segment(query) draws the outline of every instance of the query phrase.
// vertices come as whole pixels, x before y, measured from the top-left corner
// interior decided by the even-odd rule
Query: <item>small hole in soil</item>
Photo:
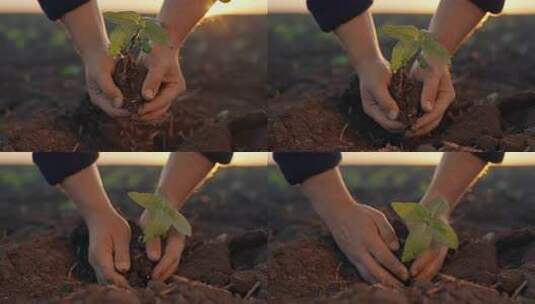
[[[233,270],[246,270],[254,268],[254,266],[261,263],[266,260],[267,246],[268,235],[266,231],[262,230],[253,230],[232,238],[229,244],[229,249],[231,257],[231,262]]]

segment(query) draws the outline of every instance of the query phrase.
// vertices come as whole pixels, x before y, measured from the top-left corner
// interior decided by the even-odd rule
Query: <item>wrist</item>
[[[388,61],[380,54],[371,54],[365,57],[361,57],[358,59],[351,60],[354,69],[361,79],[362,78],[369,74],[370,70],[378,66],[383,67],[389,69]]]
[[[81,215],[88,226],[101,225],[103,221],[107,218],[115,217],[119,215],[116,210],[112,207],[111,203],[107,202],[107,204],[99,204],[99,206],[92,207],[85,210],[81,211]]]
[[[443,216],[443,219],[448,220],[449,220],[451,212],[452,213],[453,212],[454,204],[447,194],[439,192],[433,192],[435,193],[431,193],[424,195],[424,197],[420,200],[420,204],[425,207],[428,208],[434,200],[441,198],[445,200],[448,204],[449,208],[448,213]]]

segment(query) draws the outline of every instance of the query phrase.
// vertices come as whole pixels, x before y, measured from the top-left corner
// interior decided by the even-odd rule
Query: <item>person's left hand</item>
[[[416,121],[407,135],[411,137],[421,136],[427,134],[437,127],[441,122],[446,111],[455,99],[456,95],[452,82],[451,75],[448,64],[442,59],[425,56],[428,66],[426,69],[422,69],[416,61],[411,72],[411,76],[423,82],[423,88],[421,96],[421,106],[425,114]]]
[[[420,281],[429,281],[433,279],[439,272],[442,267],[448,251],[448,248],[443,246],[438,247],[433,247],[429,249],[416,258],[416,259],[411,266],[410,271],[411,276]]]
[[[176,98],[182,93],[186,92],[186,84],[181,69],[179,61],[179,50],[175,47],[170,47],[159,45],[155,45],[149,54],[144,55],[143,62],[148,69],[148,73],[144,81],[142,89],[142,95],[148,102],[141,107],[138,113],[141,120],[146,121],[156,120],[164,115],[169,109]]]
[[[147,255],[150,260],[158,263],[153,270],[151,277],[155,280],[164,281],[174,274],[177,269],[180,262],[185,243],[185,236],[171,227],[165,240],[158,238],[153,239],[146,244]],[[148,216],[148,212],[144,211],[140,218],[140,225],[143,226]]]

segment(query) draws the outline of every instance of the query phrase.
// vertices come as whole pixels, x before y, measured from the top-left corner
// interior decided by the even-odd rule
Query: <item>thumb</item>
[[[130,263],[129,245],[130,241],[129,240],[125,240],[117,241],[119,240],[114,240],[114,260],[115,268],[118,270],[123,273],[127,272],[130,268],[130,267],[131,261]]]
[[[386,243],[390,250],[395,251],[399,249],[400,245],[394,229],[388,221],[384,214],[383,214],[378,211],[374,210],[372,217],[378,229],[380,235],[384,242]]]
[[[98,80],[98,85],[105,95],[113,101],[113,106],[116,108],[121,108],[123,103],[123,95],[119,88],[116,86],[110,74],[103,74]]]
[[[384,112],[388,117],[391,120],[395,120],[398,118],[399,114],[399,108],[396,102],[391,96],[387,89],[386,88],[382,90],[376,95],[376,100],[379,105]]]
[[[142,89],[142,93],[143,97],[147,100],[152,100],[157,94],[163,79],[164,75],[164,70],[160,68],[150,68],[144,81]]]
[[[438,89],[440,81],[440,77],[432,76],[431,77],[424,79],[423,86],[421,97],[421,105],[424,111],[431,112],[434,106],[437,96]]]

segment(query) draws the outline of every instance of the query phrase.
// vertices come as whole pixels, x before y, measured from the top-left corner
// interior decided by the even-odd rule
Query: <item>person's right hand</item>
[[[400,279],[404,281],[409,278],[409,273],[405,266],[400,262],[392,252],[398,250],[400,245],[393,228],[389,223],[384,214],[374,208],[353,202],[332,206],[330,213],[322,215],[334,238],[339,247],[345,255],[357,269],[364,280],[371,284],[380,283],[392,287],[401,287]]]
[[[104,111],[108,115],[113,118],[130,116],[130,114],[127,110],[122,108],[123,102],[123,95],[112,79],[112,74],[115,68],[115,60],[107,54],[106,50],[91,52],[83,58],[85,69],[86,86],[92,103]]]
[[[395,133],[404,131],[405,127],[401,122],[397,121],[399,114],[399,108],[396,102],[389,93],[388,87],[390,83],[392,75],[388,62],[382,57],[377,59],[364,61],[357,69],[360,81],[360,88],[363,110],[369,116],[385,129]]]
[[[131,235],[131,231],[127,221],[123,218],[114,210],[110,210],[86,219],[89,231],[89,251],[88,255],[89,261],[95,272],[97,279],[100,284],[113,284],[125,288],[129,286],[127,281],[120,273],[127,272],[130,268],[130,260],[129,247]]]

